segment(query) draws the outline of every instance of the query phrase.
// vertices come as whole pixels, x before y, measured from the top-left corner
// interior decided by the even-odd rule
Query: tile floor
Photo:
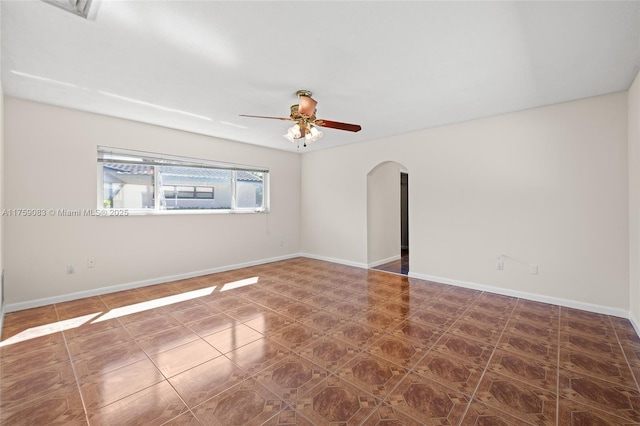
[[[390,272],[396,273],[404,275],[408,275],[409,271],[409,249],[401,249],[401,258],[397,260],[393,261],[374,267],[373,269]]]
[[[7,314],[0,347],[0,423],[4,425],[131,425],[135,424],[172,425],[382,425],[614,425],[640,424],[640,394],[636,377],[640,376],[640,340],[628,320],[427,282],[378,271],[365,270],[303,258],[295,259]]]

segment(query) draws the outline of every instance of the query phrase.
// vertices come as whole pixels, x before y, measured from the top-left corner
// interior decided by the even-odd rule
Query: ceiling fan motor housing
[[[303,121],[305,120],[310,121],[314,121],[316,118],[315,112],[315,108],[311,114],[304,114],[306,113],[300,110],[300,106],[299,104],[295,104],[290,107],[290,115],[291,119],[298,121]]]

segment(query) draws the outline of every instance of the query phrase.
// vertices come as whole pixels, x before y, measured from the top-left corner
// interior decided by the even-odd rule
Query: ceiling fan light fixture
[[[283,137],[294,143],[298,142],[299,149],[299,142],[303,140],[303,146],[307,147],[307,143],[315,142],[323,137],[323,132],[318,130],[316,126],[354,132],[361,131],[361,126],[356,124],[352,124],[316,118],[316,108],[317,102],[311,98],[312,93],[307,90],[300,90],[295,93],[299,98],[299,104],[292,105],[290,108],[290,117],[281,117],[263,116],[240,114],[240,116],[247,117],[271,119],[290,121],[297,123],[289,128]]]
[[[323,132],[318,130],[316,127],[308,123],[302,125],[305,131],[303,133],[302,130],[301,125],[298,123],[288,129],[286,134],[282,135],[288,140],[292,142],[296,142],[297,140],[304,139],[305,143],[309,143],[314,142],[318,140],[323,137]]]
[[[316,127],[310,125],[310,131],[306,133],[305,138],[306,138],[306,142],[313,142],[318,140],[323,137],[323,132],[319,131]]]
[[[287,134],[284,135],[285,138],[292,142],[295,142],[295,139],[298,139],[302,137],[299,124],[295,124],[295,125],[291,127],[287,130]]]

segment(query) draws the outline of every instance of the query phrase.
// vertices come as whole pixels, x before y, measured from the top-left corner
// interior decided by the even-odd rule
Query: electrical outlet
[[[538,265],[534,264],[530,264],[530,274],[537,275],[538,273]]]
[[[498,257],[497,260],[496,268],[499,272],[500,271],[504,270],[504,260],[502,257]]]
[[[88,258],[87,261],[87,267],[90,268],[95,268],[95,259],[91,258]]]

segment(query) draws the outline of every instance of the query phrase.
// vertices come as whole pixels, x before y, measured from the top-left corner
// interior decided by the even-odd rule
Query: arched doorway
[[[408,275],[409,269],[408,178],[408,170],[402,164],[392,161],[388,161],[379,164],[367,174],[367,260],[368,267]]]

